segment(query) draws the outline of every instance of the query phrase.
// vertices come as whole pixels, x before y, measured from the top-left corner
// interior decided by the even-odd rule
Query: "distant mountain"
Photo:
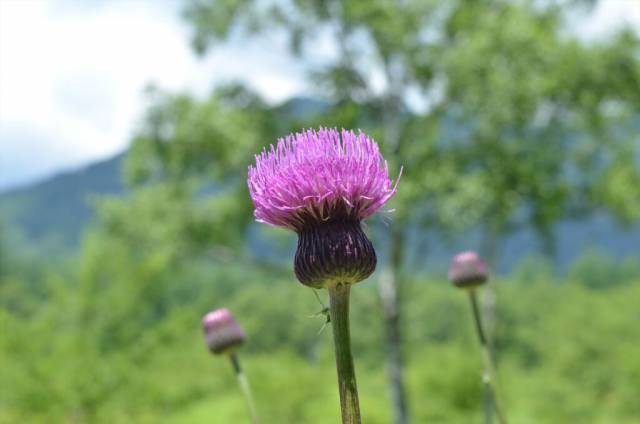
[[[325,101],[311,98],[301,97],[296,97],[286,101],[277,107],[278,112],[290,119],[301,119],[324,112],[331,108],[331,104]]]
[[[124,192],[124,185],[121,179],[121,171],[124,155],[123,153],[109,159],[92,164],[84,168],[59,174],[47,180],[24,187],[8,191],[0,194],[0,222],[6,228],[10,238],[22,241],[30,245],[51,244],[70,249],[77,246],[82,233],[94,216],[94,210],[92,206],[92,197],[111,194],[116,195]]]

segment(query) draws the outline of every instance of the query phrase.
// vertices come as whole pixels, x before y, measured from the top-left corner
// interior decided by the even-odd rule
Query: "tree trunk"
[[[402,286],[398,277],[403,258],[404,238],[403,226],[397,223],[391,227],[391,239],[389,245],[389,258],[387,268],[382,271],[379,281],[379,291],[382,303],[384,316],[385,345],[388,375],[392,402],[394,424],[409,424],[408,410],[404,385],[403,371],[404,361],[402,349],[401,317],[402,307]],[[400,116],[402,108],[402,96],[404,85],[405,70],[398,58],[390,57],[384,57],[383,66],[388,86],[384,101],[383,123],[385,152],[391,157],[401,160],[401,127]]]
[[[384,315],[385,345],[387,364],[387,369],[391,392],[391,397],[393,409],[393,424],[405,424],[409,422],[403,374],[404,361],[401,342],[402,338],[401,329],[401,286],[398,280],[398,276],[403,254],[404,236],[400,229],[396,228],[392,230],[392,236],[390,244],[390,258],[388,266],[382,271],[379,281],[379,289]]]

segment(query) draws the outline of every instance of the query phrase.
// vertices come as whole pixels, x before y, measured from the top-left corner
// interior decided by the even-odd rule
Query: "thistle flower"
[[[245,334],[243,330],[234,318],[228,309],[224,308],[210,312],[203,317],[202,323],[205,334],[207,344],[211,352],[215,354],[220,354],[232,352],[236,348],[243,344],[245,339]]]
[[[349,323],[349,299],[351,285],[365,279],[376,269],[376,255],[372,243],[361,229],[361,221],[372,215],[396,193],[397,180],[395,186],[388,176],[388,167],[374,141],[361,132],[356,135],[353,131],[321,128],[317,131],[308,130],[285,137],[256,157],[255,165],[249,167],[248,176],[249,191],[255,207],[255,217],[260,222],[293,230],[298,234],[298,244],[294,262],[295,275],[302,284],[315,288],[325,288],[329,290],[330,305],[329,310],[333,331],[343,423],[360,424],[360,415],[355,370],[351,351]]]
[[[468,251],[457,254],[453,259],[448,275],[449,279],[456,287],[463,288],[474,288],[483,284],[488,280],[488,271],[485,263],[476,252]]]
[[[365,279],[375,270],[376,256],[373,246],[361,228],[361,222],[379,209],[396,193],[397,183],[393,184],[389,177],[387,162],[382,158],[376,142],[360,131],[357,135],[352,131],[321,128],[317,131],[308,130],[279,139],[277,144],[257,155],[255,165],[249,167],[248,176],[249,191],[255,207],[256,221],[293,230],[299,237],[294,266],[296,276],[301,283],[314,288],[327,288],[338,283],[353,284]]]

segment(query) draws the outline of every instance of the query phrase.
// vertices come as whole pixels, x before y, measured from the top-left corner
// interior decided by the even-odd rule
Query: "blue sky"
[[[0,0],[0,190],[27,184],[65,169],[77,167],[112,155],[126,148],[131,134],[145,108],[143,89],[150,82],[170,90],[187,90],[196,94],[206,93],[218,82],[239,79],[250,84],[272,102],[278,102],[296,94],[305,93],[304,64],[297,61],[286,52],[286,41],[276,36],[257,40],[236,40],[217,48],[205,58],[198,58],[190,51],[188,28],[179,20],[175,1],[131,0]],[[577,31],[586,39],[604,36],[625,22],[640,28],[640,0],[604,0],[589,19],[580,19],[576,24]],[[318,57],[331,57],[333,49],[329,42],[319,39],[317,47]]]

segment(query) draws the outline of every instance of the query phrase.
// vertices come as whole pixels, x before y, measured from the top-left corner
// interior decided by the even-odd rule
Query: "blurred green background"
[[[640,43],[638,28],[622,26],[607,35],[585,40],[577,29],[599,5],[593,1],[326,1],[186,0],[177,9],[194,52],[204,61],[220,47],[237,39],[283,40],[303,70],[309,89],[300,95],[274,104],[242,81],[217,84],[205,94],[149,86],[145,92],[147,105],[124,153],[88,168],[0,194],[0,423],[237,423],[247,419],[229,362],[207,354],[199,322],[204,312],[228,306],[250,336],[241,353],[264,423],[326,423],[340,420],[330,327],[319,333],[324,318],[311,316],[322,309],[311,291],[296,282],[291,269],[296,235],[254,223],[245,172],[255,153],[290,131],[322,125],[362,129],[378,141],[394,176],[404,167],[398,195],[366,226],[380,257],[377,273],[353,289],[352,332],[364,423],[388,423],[394,419],[386,368],[395,362],[405,369],[393,388],[404,388],[411,422],[483,423],[480,356],[465,295],[446,283],[446,270],[453,252],[478,249],[496,271],[484,305],[490,322],[506,408],[512,423],[636,423],[640,421],[640,307]]]

